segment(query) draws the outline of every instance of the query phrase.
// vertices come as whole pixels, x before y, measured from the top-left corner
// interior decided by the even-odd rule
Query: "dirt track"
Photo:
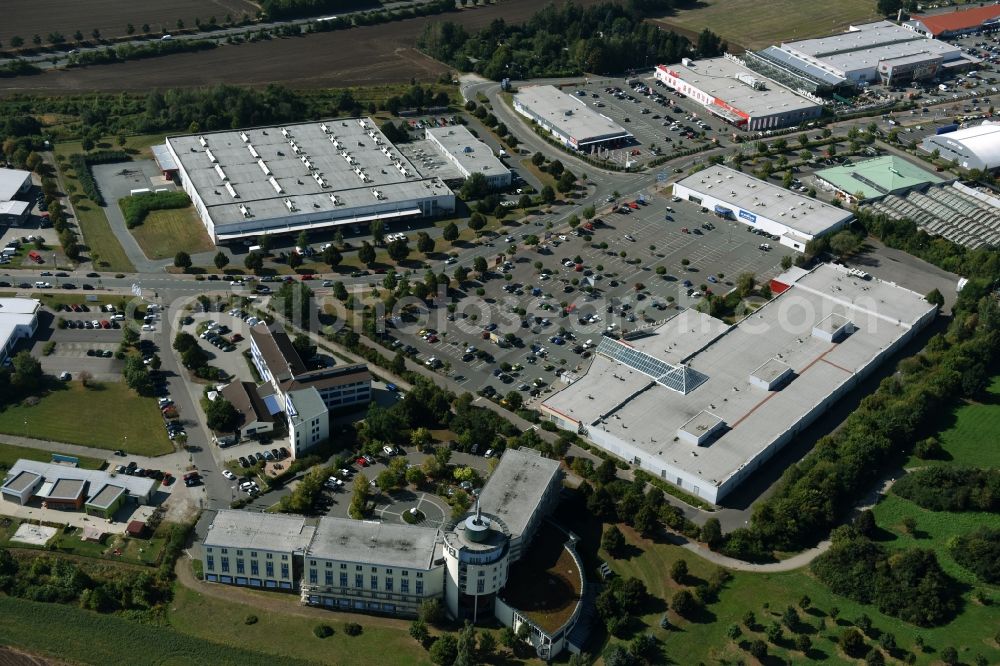
[[[432,80],[448,68],[415,50],[416,41],[428,23],[446,20],[459,22],[472,32],[501,17],[509,23],[522,22],[540,8],[539,0],[500,0],[500,4],[441,15],[348,30],[232,46],[222,46],[212,51],[180,54],[160,58],[69,70],[50,71],[40,75],[0,80],[0,95],[15,93],[72,93],[91,90],[110,91],[209,85],[219,83],[250,85],[282,84],[295,88],[315,88],[407,82],[412,78],[423,81]],[[596,5],[600,0],[577,0],[578,5]]]

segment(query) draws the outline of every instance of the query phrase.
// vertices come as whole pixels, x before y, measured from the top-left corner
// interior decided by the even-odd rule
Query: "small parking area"
[[[628,213],[602,214],[590,242],[572,233],[546,234],[543,228],[527,227],[503,242],[518,244],[516,254],[506,257],[508,264],[495,266],[487,280],[466,284],[452,314],[444,308],[435,308],[422,317],[398,319],[387,343],[444,372],[472,392],[488,387],[499,393],[521,390],[525,400],[546,393],[563,372],[577,372],[585,367],[593,347],[605,331],[630,330],[655,325],[675,315],[681,309],[697,305],[706,288],[720,294],[731,290],[737,275],[750,271],[762,282],[779,273],[781,258],[794,252],[770,240],[771,250],[759,250],[762,240],[742,224],[701,212],[699,206],[657,195]],[[539,234],[539,249],[523,243],[524,234]],[[580,289],[591,281],[594,289],[589,295]]]

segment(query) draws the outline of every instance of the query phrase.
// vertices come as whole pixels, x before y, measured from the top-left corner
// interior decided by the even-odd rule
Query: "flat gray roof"
[[[389,142],[370,118],[350,118],[168,137],[167,144],[189,180],[202,199],[216,225],[243,223],[255,219],[265,220],[295,215],[328,213],[333,218],[347,217],[353,209],[378,209],[385,218],[393,213],[418,214],[416,201],[452,193],[439,179],[426,177]],[[240,209],[242,204],[253,217],[247,218]]]
[[[705,93],[716,97],[753,117],[758,117],[798,110],[821,108],[821,105],[807,99],[774,81],[728,58],[721,57],[691,61],[689,65],[677,64],[662,67],[684,81]],[[748,77],[766,86],[763,90],[755,89],[743,81],[736,79],[737,75]]]
[[[776,358],[770,358],[762,364],[751,373],[752,376],[766,383],[770,383],[792,369],[788,364]]]
[[[49,480],[72,479],[89,482],[91,489],[98,489],[110,482],[125,487],[131,495],[139,497],[147,497],[156,486],[158,482],[154,479],[125,475],[117,475],[99,470],[91,470],[71,467],[64,465],[24,459],[19,459],[10,469],[9,475],[15,475],[25,470]]]
[[[718,486],[750,462],[783,433],[795,427],[805,415],[868,365],[934,309],[921,295],[890,283],[854,277],[841,267],[825,263],[807,273],[791,272],[777,279],[792,282],[790,288],[732,327],[687,361],[690,367],[708,378],[687,395],[663,387],[632,368],[598,354],[584,376],[544,401],[543,407],[578,422],[603,437],[610,436],[643,452],[645,460],[654,460],[703,480],[707,486]],[[696,447],[675,438],[676,431],[704,411],[724,420],[728,429],[708,447]],[[749,377],[773,358],[793,368],[797,376],[780,391],[767,391],[750,385]],[[841,342],[831,344],[811,334],[814,326],[832,313],[851,319],[857,330]],[[661,348],[668,348],[677,332],[692,328],[713,329],[716,319],[689,309],[677,316],[687,318],[687,327],[662,328]],[[650,355],[656,353],[647,342]]]
[[[123,486],[112,484],[106,484],[89,500],[87,501],[87,505],[93,506],[99,508],[105,508],[109,506],[123,494],[127,492]]]
[[[560,473],[559,461],[544,458],[537,451],[526,449],[506,449],[499,463],[482,490],[479,500],[482,511],[500,518],[507,525],[513,538],[519,537],[524,531],[542,499],[545,491],[554,477]]]
[[[78,479],[56,479],[52,488],[48,491],[47,497],[51,499],[77,499],[82,493],[85,485],[85,481]]]
[[[0,168],[0,201],[7,201],[13,198],[31,175],[29,171],[19,170],[14,169]]]
[[[315,528],[306,525],[304,516],[239,511],[235,510],[224,510],[217,513],[210,526],[204,541],[205,546],[281,552],[293,552],[304,551],[308,546]]]
[[[612,120],[589,107],[581,100],[550,85],[522,86],[514,98],[515,102],[527,108],[534,114],[556,128],[567,137],[575,138],[578,145],[597,141],[632,136],[629,132]]]
[[[850,211],[827,204],[813,198],[790,191],[778,185],[761,180],[743,172],[719,165],[712,165],[681,180],[677,184],[724,201],[736,208],[773,220],[807,236],[817,236],[853,217]]]
[[[15,472],[12,470],[7,481],[3,486],[4,489],[8,489],[16,493],[20,493],[35,483],[41,478],[40,475],[27,471],[21,471]]]
[[[430,142],[433,146],[435,140],[440,147],[434,145],[437,150],[443,150],[457,160],[468,173],[480,172],[487,176],[492,176],[508,174],[509,170],[494,154],[490,147],[471,134],[463,124],[443,127],[430,127],[425,130],[425,135],[434,139]]]
[[[385,566],[394,566],[426,570],[431,568],[438,550],[438,529],[373,521],[363,521],[325,516],[321,518],[305,557],[310,557]]]

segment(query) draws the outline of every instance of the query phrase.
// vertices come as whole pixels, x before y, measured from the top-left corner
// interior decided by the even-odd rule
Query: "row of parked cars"
[[[260,462],[282,460],[286,458],[290,455],[288,451],[285,447],[279,447],[252,453],[247,456],[240,456],[238,460],[240,464],[243,468],[249,468]]]
[[[171,473],[155,469],[146,469],[139,467],[135,461],[131,461],[126,465],[116,465],[114,469],[115,473],[125,475],[157,479],[162,481],[164,485],[169,485],[174,482]]]

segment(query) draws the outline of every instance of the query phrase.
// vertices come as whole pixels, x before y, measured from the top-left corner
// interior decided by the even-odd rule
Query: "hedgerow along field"
[[[755,49],[804,38],[822,36],[842,31],[853,23],[861,23],[879,19],[874,0],[839,0],[835,2],[804,2],[800,0],[769,0],[765,5],[756,0],[704,0],[692,9],[680,9],[658,21],[668,26],[675,26],[696,34],[707,27],[732,45]]]

